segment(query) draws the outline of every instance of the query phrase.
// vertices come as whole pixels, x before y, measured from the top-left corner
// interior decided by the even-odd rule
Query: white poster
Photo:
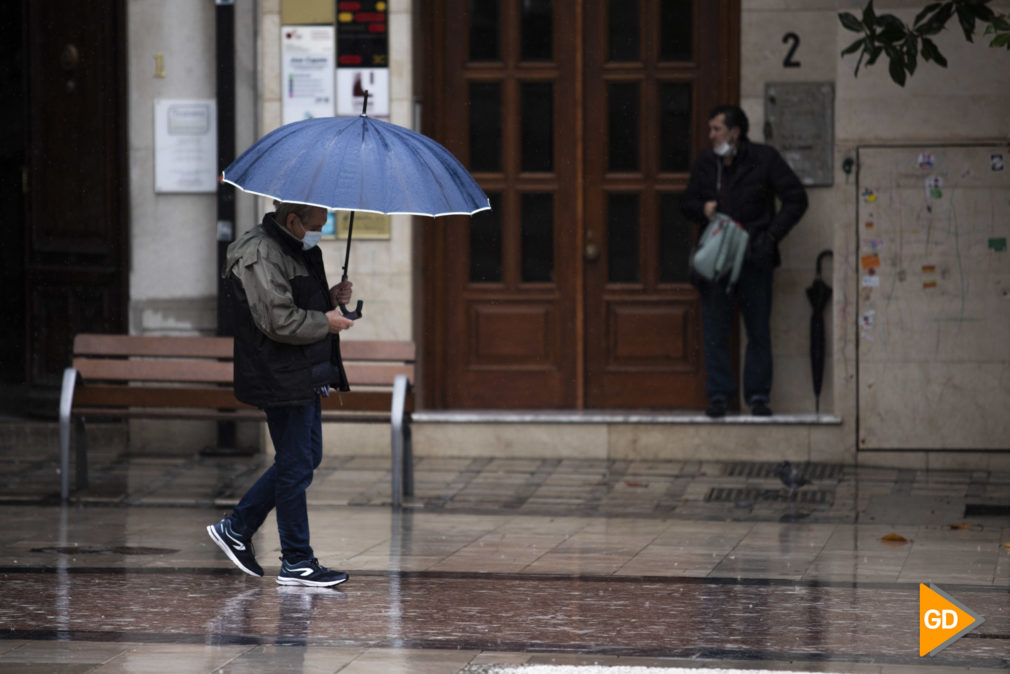
[[[329,117],[334,115],[334,101],[335,31],[333,26],[319,25],[290,25],[281,27],[282,73],[282,120],[284,124],[315,117]]]
[[[212,99],[155,99],[155,192],[162,193],[189,192],[217,192],[217,154],[216,101]]]

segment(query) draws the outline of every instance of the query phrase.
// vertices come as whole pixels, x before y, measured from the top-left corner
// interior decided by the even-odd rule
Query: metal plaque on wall
[[[834,85],[829,82],[814,82],[810,83],[791,82],[787,83],[767,83],[765,89],[765,141],[779,151],[804,184],[808,186],[829,186],[833,184],[833,167]]]

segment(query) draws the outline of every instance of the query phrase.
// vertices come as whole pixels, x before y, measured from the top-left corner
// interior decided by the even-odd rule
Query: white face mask
[[[318,245],[322,238],[322,231],[315,231],[307,230],[301,240],[303,248],[303,250],[309,250]]]
[[[720,157],[724,157],[730,154],[734,150],[734,146],[724,140],[720,145],[714,148],[714,152]]]

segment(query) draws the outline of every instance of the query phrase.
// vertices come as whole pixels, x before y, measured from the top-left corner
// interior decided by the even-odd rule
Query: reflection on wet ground
[[[5,471],[6,505],[0,505],[0,671],[91,672],[430,672],[434,674],[487,671],[485,665],[533,663],[762,668],[841,672],[1007,670],[1010,663],[1010,520],[998,506],[1010,499],[1010,476],[999,473],[808,467],[817,476],[806,497],[787,501],[768,464],[452,459],[419,460],[416,500],[401,514],[380,505],[389,500],[386,461],[367,457],[331,457],[310,492],[313,545],[323,563],[351,572],[351,581],[334,591],[276,586],[278,536],[271,520],[255,539],[267,578],[254,579],[236,571],[204,534],[204,527],[225,512],[262,464],[262,458],[114,459],[97,468],[94,485],[67,508],[44,504],[48,493],[31,488],[33,470]],[[934,583],[985,618],[985,623],[933,658],[918,657],[918,583]]]
[[[534,576],[494,574],[359,574],[342,590],[293,588],[229,574],[147,572],[115,574],[85,571],[61,574],[9,574],[4,581],[5,603],[0,618],[14,638],[59,638],[106,641],[161,641],[192,644],[267,645],[555,652],[678,658],[785,660],[796,662],[841,659],[859,662],[904,663],[917,645],[917,593],[903,584],[835,584],[732,580]],[[981,628],[942,653],[946,662],[995,667],[1006,657],[1010,625],[1006,591],[958,586],[945,588],[988,619]]]

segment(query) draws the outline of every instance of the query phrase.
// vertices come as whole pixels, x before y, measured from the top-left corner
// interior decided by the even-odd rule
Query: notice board
[[[858,270],[858,420],[860,449],[1010,450],[1010,251],[1010,170],[1006,166],[1010,149],[1005,146],[989,146],[860,148],[858,154],[858,259],[849,262]]]

